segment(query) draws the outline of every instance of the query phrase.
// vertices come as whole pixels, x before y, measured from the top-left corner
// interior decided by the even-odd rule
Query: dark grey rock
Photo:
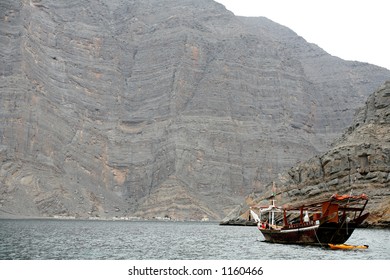
[[[389,70],[364,63],[346,61],[331,56],[317,46],[308,43],[289,29],[264,18],[244,18],[235,16],[221,5],[210,0],[191,1],[126,0],[15,1],[7,0],[0,3],[0,173],[1,215],[96,217],[133,216],[150,217],[165,216],[180,219],[222,218],[249,193],[262,191],[280,171],[327,149],[327,145],[351,123],[354,111],[376,87],[390,76]],[[382,108],[382,99],[377,99],[376,107]],[[314,169],[308,176],[323,171]]]

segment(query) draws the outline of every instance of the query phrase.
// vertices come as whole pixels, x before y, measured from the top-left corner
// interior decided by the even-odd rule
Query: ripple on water
[[[390,259],[390,229],[357,229],[347,243],[351,244],[368,244],[370,249],[355,251],[336,251],[314,246],[285,245],[266,243],[256,227],[242,227],[220,226],[215,223],[185,222],[148,222],[110,221],[79,221],[37,220],[0,220],[0,259],[146,259],[188,259],[192,260],[211,259],[266,259],[279,259],[283,260],[298,259],[320,260],[329,259]]]

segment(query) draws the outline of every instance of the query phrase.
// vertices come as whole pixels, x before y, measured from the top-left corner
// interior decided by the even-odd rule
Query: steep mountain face
[[[244,18],[235,16],[221,5],[210,0],[132,0],[73,0],[65,1],[43,0],[5,1],[0,2],[0,118],[0,216],[60,216],[93,217],[134,216],[146,217],[167,216],[179,219],[222,218],[249,193],[261,191],[278,172],[321,151],[352,121],[354,111],[376,87],[390,77],[390,70],[363,63],[349,62],[333,57],[288,29],[264,18]]]
[[[333,148],[320,156],[316,156],[280,174],[279,178],[269,187],[268,191],[261,194],[253,195],[247,199],[249,205],[260,204],[274,195],[281,205],[306,201],[322,198],[329,198],[333,193],[346,194],[353,194],[357,195],[363,193],[367,194],[370,200],[366,208],[371,213],[366,222],[372,226],[390,227],[390,81],[386,81],[379,89],[369,96],[365,105],[357,113],[353,123],[340,138],[333,143]],[[233,221],[237,220],[243,222],[238,213],[229,218]],[[240,212],[245,212],[245,207]]]

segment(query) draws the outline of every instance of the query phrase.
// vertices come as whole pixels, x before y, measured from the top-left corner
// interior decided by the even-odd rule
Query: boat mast
[[[274,225],[275,223],[275,210],[274,212],[275,206],[275,201],[276,189],[276,185],[274,181],[273,180],[272,193],[272,207],[271,214],[272,212],[271,217],[271,225]]]

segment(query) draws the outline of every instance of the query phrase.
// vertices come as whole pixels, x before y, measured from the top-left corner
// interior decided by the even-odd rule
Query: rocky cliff
[[[390,81],[388,81],[370,96],[365,105],[357,113],[352,125],[348,128],[342,136],[333,143],[333,148],[326,152],[301,163],[281,174],[269,187],[268,191],[258,194],[254,194],[247,198],[248,203],[247,207],[237,208],[231,216],[226,218],[224,222],[241,223],[246,223],[245,217],[240,217],[249,206],[263,204],[274,195],[278,203],[287,205],[309,200],[330,197],[333,193],[346,194],[357,194],[366,193],[370,199],[367,208],[370,215],[366,222],[369,226],[390,227]]]
[[[352,120],[353,112],[377,86],[390,77],[390,70],[363,63],[346,61],[331,56],[315,45],[308,43],[292,31],[265,18],[244,18],[235,16],[221,5],[210,0],[97,0],[73,0],[65,1],[43,0],[4,0],[0,4],[0,216],[50,216],[95,217],[132,216],[147,217],[166,216],[179,219],[199,219],[207,215],[212,220],[222,218],[250,192],[260,192],[275,175],[297,162],[326,150],[327,146]]]

